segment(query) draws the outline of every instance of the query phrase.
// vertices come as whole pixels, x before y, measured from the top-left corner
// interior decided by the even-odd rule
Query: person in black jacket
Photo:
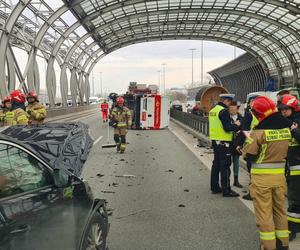
[[[292,241],[300,231],[300,156],[300,128],[298,127],[300,124],[300,112],[299,101],[294,96],[290,95],[282,95],[279,99],[278,109],[280,110],[283,116],[289,119],[290,123],[292,123],[291,128],[291,133],[293,138],[291,144],[289,148],[287,159],[287,172],[288,194],[288,209],[287,213],[290,233],[290,240]]]
[[[232,146],[232,157],[233,167],[234,177],[234,181],[233,185],[239,188],[241,188],[243,187],[239,182],[238,178],[239,174],[239,162],[240,152],[236,150],[239,145],[238,135],[240,132],[239,130],[238,132],[234,132]],[[232,101],[229,107],[229,111],[231,119],[233,124],[237,121],[242,122],[242,116],[239,112],[239,107],[241,106],[237,104],[239,103],[235,101]]]

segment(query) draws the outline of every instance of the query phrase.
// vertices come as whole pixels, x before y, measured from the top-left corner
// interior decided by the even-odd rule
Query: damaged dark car
[[[106,249],[106,239],[108,232],[108,219],[104,200],[94,198],[87,182],[80,178],[83,167],[93,143],[88,130],[88,126],[81,123],[47,124],[39,126],[16,126],[3,129],[0,134],[0,250],[7,250],[81,250],[96,249],[102,250]]]

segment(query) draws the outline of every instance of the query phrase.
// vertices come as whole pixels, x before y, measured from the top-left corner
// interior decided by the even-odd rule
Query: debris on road
[[[114,194],[116,192],[112,191],[108,191],[104,190],[103,192],[103,190],[100,192],[105,193],[109,193]]]
[[[181,176],[177,179],[182,180],[184,178]]]
[[[148,209],[141,209],[143,210],[139,210],[123,216],[116,217],[116,219],[120,219],[129,217],[135,215],[148,211]]]
[[[125,159],[120,159],[120,161],[125,161]]]
[[[170,169],[166,171],[165,172],[175,173],[174,172],[174,170]]]
[[[191,190],[188,189],[184,189],[184,192],[189,192]]]
[[[120,184],[116,183],[112,183],[113,188],[114,187],[116,187]]]
[[[123,178],[136,178],[136,176],[135,175],[125,174],[123,175],[117,175],[114,177]]]
[[[184,208],[186,206],[183,204],[181,204],[177,207],[181,207]]]
[[[141,136],[141,134],[136,134],[136,136]]]
[[[106,175],[104,175],[99,173],[98,172],[97,177],[101,178],[102,177]]]

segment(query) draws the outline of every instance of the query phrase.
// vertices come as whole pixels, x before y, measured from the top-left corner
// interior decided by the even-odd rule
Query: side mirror
[[[69,186],[69,182],[70,178],[69,176],[64,170],[60,169],[55,169],[53,174],[55,186],[59,188],[64,188]]]

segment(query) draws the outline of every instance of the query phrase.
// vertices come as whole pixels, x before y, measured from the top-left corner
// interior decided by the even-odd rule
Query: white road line
[[[93,145],[97,144],[103,137],[104,136],[100,136],[96,141],[95,140]]]

